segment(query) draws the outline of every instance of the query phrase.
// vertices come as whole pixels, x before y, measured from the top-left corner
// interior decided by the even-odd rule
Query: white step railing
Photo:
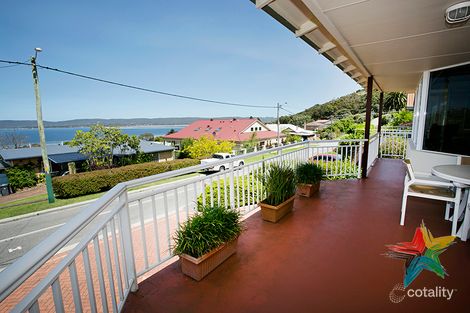
[[[394,158],[403,159],[406,157],[407,139],[411,137],[411,129],[403,127],[398,127],[394,128],[387,128],[382,130],[380,136],[380,158]]]
[[[304,142],[243,155],[231,159],[231,167],[225,171],[197,176],[139,192],[129,193],[129,189],[191,173],[203,171],[210,165],[200,165],[122,183],[117,185],[46,239],[0,273],[0,306],[14,312],[38,312],[52,310],[59,312],[71,311],[120,312],[130,291],[136,291],[138,281],[172,258],[173,235],[181,224],[197,211],[198,204],[217,204],[237,208],[246,214],[257,209],[257,203],[265,197],[261,179],[267,166],[276,162],[284,162],[293,166],[310,160],[324,167],[327,178],[359,178],[361,171],[361,157],[364,140],[338,140]],[[234,169],[232,162],[243,159],[250,162]],[[221,159],[220,164],[227,162]]]
[[[377,133],[371,137],[369,141],[368,160],[367,168],[369,173],[369,171],[379,156],[379,134]]]

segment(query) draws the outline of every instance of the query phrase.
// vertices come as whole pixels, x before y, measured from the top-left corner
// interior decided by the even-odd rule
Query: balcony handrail
[[[236,161],[241,160],[247,157],[251,157],[278,152],[282,154],[282,150],[297,147],[303,147],[310,148],[317,144],[323,144],[349,142],[362,143],[368,141],[365,139],[346,139],[344,140],[321,140],[305,141],[301,142],[259,151],[203,165],[198,165],[146,177],[120,183],[115,186],[94,202],[90,203],[78,214],[58,229],[55,232],[26,253],[13,264],[16,266],[8,266],[4,271],[0,272],[0,301],[2,301],[21,285],[25,280],[43,265],[82,230],[112,202],[125,194],[131,188],[157,181],[203,170],[214,166]],[[158,188],[159,192],[175,189],[175,186],[182,186],[189,181],[177,183],[165,187]],[[327,145],[319,148],[327,148]],[[194,181],[199,180],[194,177]]]
[[[35,300],[34,294],[41,294],[50,284],[52,282],[59,277],[62,272],[63,268],[67,267],[74,261],[76,257],[86,246],[99,232],[125,205],[125,203],[121,203],[121,204],[114,208],[112,210],[105,219],[101,221],[96,225],[94,225],[93,230],[90,230],[80,242],[55,266],[34,288],[24,299],[20,302],[12,313],[23,312],[32,306]]]
[[[199,171],[208,168],[228,163],[234,161],[243,160],[247,156],[252,157],[269,153],[276,152],[295,147],[300,146],[312,144],[325,143],[353,142],[364,142],[369,141],[366,139],[347,139],[343,140],[319,140],[305,141],[268,149],[250,153],[243,155],[236,156],[227,160],[222,160],[214,162],[209,165],[197,165],[176,170],[145,177],[125,182],[124,183],[127,188],[132,188],[141,185],[153,182],[159,180],[170,178],[187,174]]]
[[[14,262],[15,266],[7,266],[0,274],[1,287],[0,294],[0,302],[2,301],[50,258],[83,229],[110,203],[122,194],[125,190],[125,184],[121,183],[114,187],[97,200],[89,204],[87,207],[48,237],[26,253]]]

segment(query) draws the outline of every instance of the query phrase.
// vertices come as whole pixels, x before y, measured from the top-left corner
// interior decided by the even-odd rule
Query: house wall
[[[160,152],[158,153],[158,157],[157,161],[160,162],[169,161],[174,159],[174,152],[172,151],[163,151],[165,152]]]
[[[42,158],[38,157],[34,158],[27,158],[23,159],[9,160],[8,163],[12,166],[32,166],[33,170],[37,173],[39,173],[43,171]]]
[[[269,131],[269,129],[262,124],[258,122],[254,122],[250,127],[246,129],[243,133],[249,133],[259,131]]]
[[[410,159],[412,165],[415,172],[423,174],[431,175],[432,167],[439,165],[446,164],[457,164],[458,155],[438,152],[423,150],[418,150],[412,141],[413,140],[409,140],[407,148],[407,158]]]

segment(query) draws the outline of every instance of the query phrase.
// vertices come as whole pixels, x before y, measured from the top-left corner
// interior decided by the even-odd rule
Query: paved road
[[[4,268],[16,259],[20,257],[41,241],[51,234],[81,211],[86,210],[89,204],[85,204],[70,208],[37,215],[6,223],[0,224],[0,270]],[[180,209],[185,208],[188,202],[192,207],[196,201],[193,185],[188,185],[188,199],[185,198],[186,193],[183,187],[178,189],[178,206]],[[140,211],[138,201],[130,202],[130,215],[132,224],[139,222]],[[165,214],[165,203],[163,194],[158,194],[155,198],[155,207],[158,217]],[[151,218],[153,205],[151,198],[147,197],[141,201],[144,215],[144,219]],[[174,191],[167,192],[167,210],[171,213],[176,211],[176,199]],[[109,209],[102,212],[86,229],[90,228],[104,219],[109,211]],[[147,193],[151,190],[147,189],[144,191],[135,191],[130,193],[129,199],[131,200],[142,193]],[[77,243],[81,237],[83,230],[68,245],[73,245]],[[201,191],[200,185],[196,187],[198,195]],[[163,185],[150,189],[155,190],[161,189]]]

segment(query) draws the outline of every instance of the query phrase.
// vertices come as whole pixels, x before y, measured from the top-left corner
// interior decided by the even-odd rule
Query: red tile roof
[[[251,132],[244,133],[242,132],[251,127],[255,123],[260,121],[256,119],[252,119],[247,118],[243,119],[225,119],[199,120],[194,122],[177,132],[169,135],[163,136],[166,139],[177,139],[192,138],[197,139],[203,136],[212,136],[218,140],[226,140],[239,142],[249,140],[251,136]],[[268,130],[256,131],[256,139],[272,139],[277,138],[277,132]],[[263,126],[265,125],[261,122],[260,122]]]

